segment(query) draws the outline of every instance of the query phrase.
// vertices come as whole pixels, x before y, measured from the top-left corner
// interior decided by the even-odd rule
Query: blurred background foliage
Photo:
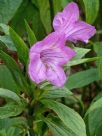
[[[34,35],[37,40],[41,40],[48,34],[53,31],[52,25],[53,19],[57,12],[61,11],[68,3],[73,1],[77,3],[80,9],[81,19],[95,26],[97,30],[96,35],[89,41],[88,46],[82,43],[78,43],[74,46],[79,47],[83,47],[87,50],[83,54],[81,49],[81,54],[82,58],[85,54],[85,57],[90,58],[97,56],[102,58],[102,0],[0,0],[0,50],[4,50],[8,54],[17,62],[18,66],[24,69],[23,65],[19,62],[18,57],[17,50],[15,44],[11,39],[9,31],[8,25],[13,28],[30,48],[32,41],[29,42],[29,34],[28,36],[29,30],[33,40],[35,40]],[[84,119],[86,124],[87,132],[88,136],[102,136],[102,131],[101,133],[102,125],[102,87],[102,60],[98,60],[88,63],[84,63],[77,66],[73,66],[68,80],[65,85],[65,87],[72,91],[76,95],[72,96],[69,95],[67,98],[62,97],[60,101],[64,104],[70,107],[75,109]],[[12,75],[10,70],[8,67],[8,63],[6,66],[3,60],[0,60],[1,65],[0,66],[0,87],[3,88],[8,89],[16,93],[16,94],[20,94],[20,91],[23,87],[21,83],[22,78],[20,78],[17,66],[15,64],[13,65],[15,69],[17,68],[16,74]],[[26,133],[27,127],[25,118],[18,118],[13,119],[6,119],[0,120],[0,136],[11,136],[16,135],[17,131],[21,135],[17,135],[18,136],[22,135],[24,133],[29,135],[28,130]],[[8,124],[10,128],[11,125],[15,126],[16,120],[20,126],[23,122],[25,128],[22,133],[21,128],[11,127],[10,131],[6,125]],[[91,114],[84,116],[84,115],[91,104],[94,103],[92,107],[93,112],[87,111]],[[0,106],[5,102],[0,98]],[[81,55],[80,54],[80,50],[76,51]],[[17,80],[17,83],[15,79],[14,81],[15,76]],[[30,27],[32,29],[26,29]],[[50,94],[50,98],[51,96],[54,94]],[[11,63],[13,63],[11,60],[10,58]],[[25,63],[25,60],[22,61]],[[27,82],[23,80],[23,82]],[[55,120],[57,119],[53,119],[53,121]]]

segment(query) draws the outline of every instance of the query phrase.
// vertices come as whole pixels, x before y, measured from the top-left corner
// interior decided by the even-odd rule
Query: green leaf
[[[61,0],[61,4],[63,8],[70,2],[74,1],[72,0]]]
[[[22,1],[23,0],[0,0],[0,23],[8,23],[14,15],[20,5]]]
[[[6,133],[7,132],[3,129],[1,130],[0,131],[0,136],[7,136]]]
[[[70,76],[68,80],[65,85],[68,89],[80,88],[85,86],[95,81],[100,80],[97,74],[97,69],[93,68],[79,72],[76,73]]]
[[[72,59],[75,60],[80,59],[86,55],[90,50],[90,49],[81,48],[77,47],[74,47],[74,51],[76,52],[76,56]]]
[[[16,93],[20,93],[20,90],[13,78],[13,77],[8,68],[4,65],[0,65],[0,86],[1,88],[5,88],[16,92]],[[5,81],[6,81],[6,82],[5,83]]]
[[[38,40],[42,40],[43,37],[44,39],[45,34],[46,36],[45,30],[40,18],[40,14],[38,8],[33,4],[32,4],[31,0],[30,1],[28,0],[24,0],[24,2],[22,2],[22,3],[18,11],[17,11],[10,24],[12,28],[14,28],[17,33],[21,36],[25,33],[25,24],[24,20],[26,19],[26,20],[31,26],[32,30],[33,30],[35,35]]]
[[[26,118],[22,117],[14,117],[12,118],[0,119],[0,129],[5,129],[6,131],[10,130],[8,129],[12,127],[17,128],[22,128],[20,129],[24,128],[22,129],[28,129],[27,121]]]
[[[8,35],[4,36],[0,36],[0,41],[5,44],[8,49],[13,51],[17,51],[15,46],[10,37],[11,36],[6,36]]]
[[[0,57],[5,63],[9,69],[15,69],[16,71],[21,72],[19,67],[13,58],[4,52],[2,51],[0,51]]]
[[[91,112],[99,108],[102,108],[102,98],[98,99],[96,102],[92,103],[93,104],[89,107],[88,111],[87,111],[85,116],[86,116]]]
[[[0,108],[0,119],[2,119],[10,117],[16,116],[23,112],[23,111],[25,107],[24,107],[21,105],[17,104],[13,102],[8,102],[5,106],[1,107]]]
[[[70,95],[72,95],[72,92],[66,88],[65,87],[61,88],[53,87],[49,88],[48,86],[47,91],[45,87],[44,86],[43,90],[44,88],[44,93],[40,96],[43,98],[55,98],[68,97]]]
[[[18,55],[20,60],[21,60],[22,63],[27,64],[28,60],[28,48],[26,44],[24,42],[15,31],[11,28],[9,29],[10,35],[14,43],[17,50]]]
[[[48,0],[43,0],[41,3],[41,0],[37,0],[39,10],[40,14],[40,17],[44,27],[47,33],[51,32],[52,27],[51,29],[51,23],[50,10],[50,5]]]
[[[60,119],[53,117],[55,118],[45,118],[43,119],[46,124],[47,124],[51,131],[53,135],[54,136],[76,136],[76,134],[74,133],[64,125],[61,121],[62,120],[58,120]]]
[[[22,74],[22,73],[19,67],[15,61],[12,57],[8,55],[4,52],[0,50],[0,57],[5,63],[5,64],[8,68],[13,76],[14,79],[18,86],[22,89],[24,90],[22,91],[26,91],[27,94],[29,90],[28,84],[26,80]]]
[[[28,39],[30,44],[30,46],[34,45],[37,41],[36,37],[34,33],[30,27],[26,20],[25,19],[25,24],[28,35]]]
[[[7,136],[14,136],[15,134],[14,135],[15,131],[15,130],[12,126],[7,132]]]
[[[55,15],[59,12],[61,11],[62,7],[61,2],[64,0],[52,0],[54,1],[50,0],[52,2],[53,6],[54,15]]]
[[[9,35],[9,26],[8,26],[4,24],[0,23],[0,31],[6,34],[2,36],[0,36],[0,41],[2,44],[4,48],[4,44],[9,50],[16,51],[16,49]],[[0,44],[0,46],[1,46],[1,45]]]
[[[4,32],[6,35],[9,35],[9,26],[6,25],[2,23],[0,23],[0,31]]]
[[[72,61],[68,62],[67,66],[66,64],[65,67],[68,67],[81,64],[90,62],[100,60],[102,59],[102,57],[92,57],[94,58],[88,58],[82,59],[70,60]]]
[[[10,127],[7,132],[4,128],[1,130],[0,131],[0,136],[21,136],[20,133],[21,133],[20,129],[15,129],[14,127]]]
[[[8,104],[3,105],[5,106],[0,107],[0,119],[6,118],[9,117],[18,115],[24,110],[25,106],[22,102],[19,96],[15,93],[11,91],[6,89],[0,88],[0,97],[2,97],[10,100],[6,103]]]
[[[101,126],[102,128],[102,108],[97,108],[99,109],[94,110],[88,114],[85,118],[87,132],[88,136],[102,136],[96,133],[101,132],[99,130]]]
[[[98,42],[94,43],[94,49],[98,57],[101,56],[102,56],[102,51],[101,53],[102,47],[102,42]],[[97,64],[98,70],[98,74],[101,80],[102,78],[102,60],[98,60],[96,64]]]
[[[7,98],[8,98],[14,101],[19,104],[21,104],[21,101],[19,96],[15,93],[7,89],[1,88],[0,89],[0,97]]]
[[[101,127],[102,129],[102,96],[101,98],[97,100],[97,101],[92,103],[85,115],[85,121],[87,126],[87,130],[88,132],[87,133],[91,136],[95,135],[96,136],[101,136],[99,135],[100,129]]]
[[[95,21],[98,14],[99,8],[99,0],[83,0],[85,7],[86,17],[86,21],[91,24],[95,22],[93,21]],[[93,11],[94,11],[94,12],[93,13]]]
[[[101,98],[102,96],[102,91],[100,92],[99,92],[97,96],[94,98],[92,102],[94,102]]]
[[[75,133],[76,136],[86,136],[85,124],[84,123],[83,119],[79,116],[77,112],[76,112],[70,108],[58,102],[54,101],[50,99],[51,100],[44,100],[40,101],[48,108],[51,109],[55,112],[65,125],[68,129],[74,133]]]
[[[102,129],[102,123],[100,123],[100,125],[99,123],[95,133],[96,135],[97,136],[101,136],[102,134],[101,135]]]

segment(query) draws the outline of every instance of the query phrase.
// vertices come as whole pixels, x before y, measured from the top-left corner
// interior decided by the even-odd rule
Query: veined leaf
[[[4,129],[3,128],[7,131],[10,129],[8,128],[15,127],[16,128],[21,127],[27,129],[28,128],[27,124],[27,120],[23,117],[12,117],[14,118],[10,118],[0,119],[0,129]]]
[[[26,80],[22,74],[22,73],[19,67],[15,61],[12,57],[8,55],[4,52],[0,50],[0,58],[4,61],[6,66],[7,66],[10,71],[18,86],[22,88],[22,89],[26,91],[26,93],[28,93],[27,90],[29,91],[29,89],[27,88],[29,88],[28,84]]]
[[[3,105],[5,106],[0,107],[0,119],[6,118],[9,117],[18,115],[24,110],[25,106],[24,102],[23,104],[19,96],[15,93],[11,91],[6,89],[0,88],[0,97],[2,97],[6,99],[6,98],[10,100],[6,103],[8,104]]]
[[[6,35],[9,35],[9,26],[5,25],[7,24],[0,23],[0,31],[4,32]]]
[[[39,0],[37,0],[38,6],[40,13],[40,17],[44,27],[47,33],[51,32],[52,27],[51,29],[51,23],[50,10],[50,5],[48,0],[43,0],[42,2]]]
[[[76,56],[71,60],[75,60],[80,59],[86,55],[90,50],[90,49],[81,48],[77,47],[74,47],[74,51],[76,52]]]
[[[102,59],[102,57],[92,57],[94,58],[89,58],[81,59],[73,60],[67,63],[69,64],[65,65],[65,67],[67,67],[81,64],[90,62],[100,60]]]
[[[49,117],[51,118],[44,118],[43,121],[47,124],[51,131],[53,135],[54,136],[76,136],[76,134],[74,133],[63,124],[60,119],[53,117],[54,118]]]
[[[34,33],[30,27],[26,20],[25,19],[25,24],[28,35],[28,39],[30,44],[30,46],[34,45],[37,41],[36,37]]]
[[[3,129],[1,130],[0,131],[0,136],[7,136],[6,133],[7,132]]]
[[[19,96],[15,93],[7,89],[1,88],[0,89],[0,97],[8,98],[14,101],[19,104],[20,103],[21,105],[21,101]]]
[[[22,111],[23,111],[25,107],[16,103],[12,102],[8,102],[5,106],[1,107],[0,108],[0,119],[2,119],[10,117],[20,115],[18,114],[22,113]]]
[[[14,15],[17,10],[22,2],[22,0],[12,0],[14,1],[10,0],[0,0],[0,23],[6,23],[7,24],[11,19]]]
[[[102,50],[101,52],[102,48],[102,42],[98,42],[94,43],[94,49],[98,57],[101,56],[102,56]],[[98,69],[96,70],[98,70],[98,74],[101,80],[102,78],[102,60],[98,60],[96,64],[97,64]]]
[[[13,77],[9,70],[6,66],[7,65],[0,65],[0,87],[3,88],[11,90],[17,92],[15,93],[20,93],[20,89],[17,85],[14,79],[13,78]]]
[[[61,4],[64,9],[65,7],[65,5],[66,7],[68,3],[74,1],[72,0],[61,0]]]
[[[40,14],[38,9],[33,3],[32,5],[33,1],[34,1],[35,4],[37,2],[34,0],[28,0],[24,0],[24,3],[23,1],[19,9],[19,11],[18,9],[10,24],[10,26],[14,28],[17,33],[21,36],[25,33],[25,25],[24,20],[26,19],[28,23],[30,23],[32,26],[32,31],[33,29],[35,36],[36,34],[37,39],[40,40],[46,35],[44,27],[41,21]]]
[[[85,124],[84,123],[83,119],[79,116],[77,112],[76,112],[70,108],[58,102],[51,100],[41,100],[41,101],[47,108],[51,109],[55,112],[65,125],[65,126],[71,130],[72,132],[76,134],[76,136],[86,136]]]
[[[4,44],[5,44],[8,49],[13,51],[17,51],[15,46],[10,37],[11,36],[4,35],[6,36],[0,36],[0,41]]]
[[[86,21],[91,24],[94,23],[95,20],[97,16],[99,9],[99,0],[83,0],[85,7],[86,17]],[[93,11],[94,11],[94,12],[93,13]]]
[[[95,81],[100,80],[97,74],[97,69],[93,68],[79,72],[76,73],[70,76],[69,77],[69,78],[65,85],[68,89],[80,88],[85,86]]]
[[[27,64],[28,60],[28,47],[27,46],[17,33],[11,28],[9,29],[10,35],[14,43],[18,53],[19,59],[20,59],[22,63]]]
[[[2,36],[0,36],[0,42],[2,42],[4,47],[5,44],[6,46],[9,50],[16,51],[16,49],[14,45],[12,40],[11,39],[9,35],[9,26],[8,26],[4,24],[0,23],[0,31],[6,34]]]
[[[0,57],[5,63],[9,69],[14,69],[20,73],[21,72],[19,67],[13,58],[4,52],[2,51],[0,51]]]
[[[98,136],[102,136],[100,135],[101,133],[100,129],[102,128],[102,96],[101,98],[94,102],[92,102],[92,103],[85,115],[85,119],[87,130],[88,135],[93,136],[93,135]]]
[[[86,116],[91,112],[99,108],[102,108],[102,98],[98,99],[96,102],[92,103],[93,104],[89,107],[88,111],[87,111],[85,116]]]
[[[65,87],[61,88],[53,87],[50,88],[49,87],[47,91],[45,87],[44,90],[44,92],[41,96],[41,98],[55,98],[68,97],[70,95],[72,95],[72,92]]]
[[[59,12],[61,11],[62,7],[62,6],[61,3],[62,5],[61,1],[63,0],[52,0],[54,1],[50,0],[52,2],[53,6],[54,15],[55,15]]]

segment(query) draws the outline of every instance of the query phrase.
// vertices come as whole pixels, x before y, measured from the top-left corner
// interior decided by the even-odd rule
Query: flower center
[[[40,57],[43,63],[46,64],[50,64],[48,63],[52,62],[53,56],[54,58],[54,53],[52,49],[45,49],[47,50],[43,50],[40,54]]]

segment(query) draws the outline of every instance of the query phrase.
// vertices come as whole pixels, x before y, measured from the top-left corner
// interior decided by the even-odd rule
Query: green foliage
[[[2,51],[0,51],[0,57],[5,63],[8,68],[11,72],[17,84],[21,86],[22,88],[21,76],[22,74],[19,67],[13,58],[8,55]]]
[[[53,135],[54,136],[63,136],[61,135],[66,136],[74,136],[72,135],[76,136],[73,132],[64,125],[58,118],[52,117],[53,118],[48,118],[44,119],[45,122],[51,130],[51,131]]]
[[[83,122],[82,118],[77,114],[78,113],[68,107],[62,104],[52,100],[42,100],[41,102],[48,108],[53,110],[58,116],[69,130],[69,133],[71,130],[72,134],[73,134],[77,136],[86,136],[86,133],[84,121]]]
[[[23,133],[24,134],[27,130],[28,132],[27,121],[24,117],[17,117],[15,118],[10,118],[0,119],[0,128],[1,132],[3,130],[6,134],[8,136],[14,135],[12,136],[16,135],[14,136],[20,136],[20,133]],[[23,131],[22,129],[23,127]]]
[[[66,67],[73,66],[85,63],[93,61],[100,60],[102,59],[102,57],[94,57],[90,58],[80,59],[70,61],[67,65],[64,66]]]
[[[11,19],[12,18],[19,7],[22,1],[23,0],[17,0],[11,1],[13,0],[7,0],[9,1],[5,0],[4,1],[2,0],[0,2],[0,23],[6,23],[7,24]]]
[[[54,13],[52,14],[56,15],[58,11],[59,12],[60,11],[62,7],[61,4],[61,0],[54,0],[53,2],[50,0],[50,3],[51,1],[53,5],[53,9],[52,9]]]
[[[0,36],[0,40],[3,44],[4,42],[4,46],[5,44],[7,48],[13,51],[16,51],[16,49],[10,37],[11,36],[5,36],[7,35],[4,36]]]
[[[1,119],[5,118],[19,115],[24,109],[25,108],[25,104],[23,104],[20,98],[20,97],[17,96],[17,94],[11,91],[6,89],[0,88],[0,97],[2,97],[6,99],[11,99],[6,103],[8,104],[6,104],[2,107],[0,107],[0,119]]]
[[[34,33],[30,27],[26,20],[25,19],[25,24],[28,35],[28,39],[31,47],[33,45],[37,42],[37,40]]]
[[[86,55],[90,50],[90,49],[81,48],[77,47],[74,47],[74,49],[76,53],[76,55],[73,59],[73,60],[77,60],[80,59]]]
[[[0,23],[0,26],[1,30],[0,28],[1,32],[2,32],[6,35],[1,35],[0,38],[0,42],[4,43],[2,44],[5,45],[9,50],[16,51],[16,49],[14,45],[12,40],[11,39],[9,32],[9,26],[8,26],[4,24]]]
[[[38,9],[35,4],[32,4],[32,2],[28,0],[24,0],[24,2],[23,2],[13,18],[11,22],[11,26],[15,29],[18,34],[23,35],[25,31],[25,24],[24,20],[25,18],[27,22],[30,23],[34,32],[36,37],[38,38],[36,39],[42,39],[45,35],[45,29],[42,23],[40,18],[40,14]]]
[[[96,42],[94,45],[94,49],[97,55],[98,56],[102,56],[102,51],[101,53],[102,46],[102,42]],[[99,76],[102,80],[102,61],[100,60],[97,61],[98,73]]]
[[[9,35],[9,26],[6,25],[2,23],[0,23],[0,30],[6,34],[7,35]]]
[[[14,79],[13,78],[13,77],[8,68],[4,65],[0,65],[0,86],[1,88],[5,88],[16,92],[17,93],[21,92],[19,90],[19,88],[16,83]],[[8,82],[5,82],[6,81]]]
[[[70,76],[68,81],[67,81],[65,86],[70,89],[79,88],[86,86],[91,83],[95,81],[99,80],[99,78],[97,74],[97,69],[92,68],[90,69],[79,72],[76,73]]]
[[[54,87],[46,87],[42,88],[45,90],[44,93],[40,96],[43,98],[55,98],[68,97],[70,95],[72,95],[72,92],[65,87],[61,88],[59,88],[52,86]]]
[[[88,128],[87,129],[88,132],[86,132],[90,135],[88,136],[95,135],[100,136],[102,125],[102,98],[99,98],[97,101],[92,103],[90,107],[86,113],[85,118],[86,123]]]
[[[86,17],[86,21],[91,24],[94,23],[95,20],[98,14],[99,8],[99,0],[83,0],[85,7]],[[94,11],[94,12],[93,13],[93,11]]]
[[[40,17],[43,25],[47,33],[51,32],[51,23],[50,10],[50,5],[48,0],[44,0],[41,2],[40,0],[36,0],[40,14]]]
[[[12,28],[10,28],[9,33],[10,31],[10,35],[18,52],[19,59],[20,59],[22,63],[27,64],[28,58],[28,48],[26,44],[24,42]]]

